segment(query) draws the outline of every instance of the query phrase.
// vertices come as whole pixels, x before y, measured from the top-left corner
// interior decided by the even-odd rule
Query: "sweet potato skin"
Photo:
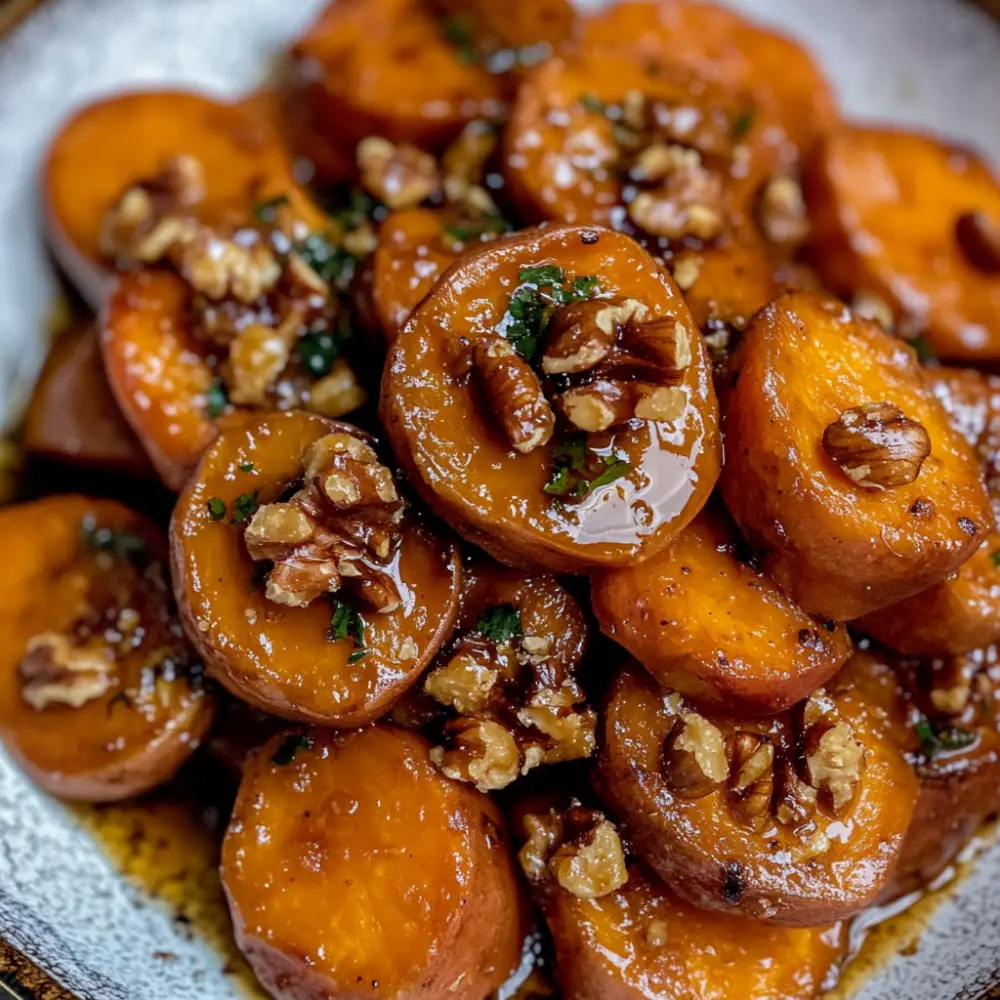
[[[140,442],[124,418],[111,392],[105,373],[96,330],[91,323],[77,325],[59,335],[52,347],[34,390],[25,418],[23,440],[27,451],[55,460],[140,477],[153,476],[153,469]]]
[[[292,177],[292,162],[282,143],[275,124],[278,117],[276,100],[264,93],[230,105],[196,93],[177,90],[124,93],[83,107],[64,124],[50,146],[42,172],[42,190],[47,238],[58,260],[86,300],[97,309],[114,281],[110,264],[102,259],[99,243],[100,224],[106,212],[131,184],[156,175],[165,157],[186,154],[198,158],[203,166],[206,190],[205,207],[240,206],[247,212],[253,202],[282,194],[288,195],[300,217],[319,227],[323,215]]]
[[[806,1000],[816,995],[840,958],[844,942],[843,927],[778,928],[742,918],[698,909],[675,895],[638,861],[631,864],[626,885],[609,896],[593,900],[583,900],[557,889],[542,905],[556,950],[558,975],[566,1000],[681,1000],[738,997],[742,1000]]]
[[[865,750],[865,763],[856,797],[840,820],[819,809],[812,816],[818,834],[830,830],[829,846],[812,858],[791,828],[774,822],[758,833],[740,821],[728,803],[725,785],[697,799],[676,796],[661,770],[661,748],[673,725],[673,714],[660,688],[632,666],[623,670],[612,684],[605,706],[604,739],[596,776],[598,792],[612,808],[624,832],[642,859],[680,896],[705,909],[744,915],[789,926],[813,926],[848,918],[870,905],[889,875],[902,845],[917,795],[917,779],[903,755],[885,733],[880,713],[854,691],[838,691],[835,698],[839,715],[851,725]],[[712,715],[711,720],[726,736],[739,729],[753,731],[753,722]],[[778,727],[788,727],[787,716]]]
[[[303,411],[286,411],[247,419],[223,432],[206,452],[194,476],[177,502],[171,524],[171,556],[181,619],[212,675],[234,695],[263,711],[297,721],[336,726],[360,726],[377,718],[412,684],[451,631],[456,614],[460,581],[460,563],[456,547],[414,516],[404,525],[402,542],[391,569],[405,595],[399,608],[386,614],[365,612],[367,656],[350,663],[354,648],[351,640],[329,641],[330,605],[321,599],[304,608],[286,608],[269,601],[255,579],[255,569],[238,526],[211,518],[207,500],[218,496],[230,511],[236,496],[255,491],[261,504],[275,502],[302,474],[302,454],[314,440],[347,427]],[[240,469],[252,463],[252,473]]]
[[[659,554],[637,566],[597,573],[592,576],[592,603],[603,632],[624,646],[661,684],[695,701],[724,710],[754,714],[780,711],[802,699],[832,676],[848,657],[852,644],[843,624],[822,622],[800,610],[768,577],[739,558],[740,535],[722,509],[708,507]]]
[[[849,620],[899,601],[942,580],[970,557],[994,527],[993,515],[973,454],[935,398],[912,351],[871,322],[853,316],[843,305],[808,292],[789,292],[755,315],[730,362],[730,376],[723,403],[728,454],[720,485],[729,510],[753,545],[764,553],[764,566],[784,591],[809,612],[835,620]],[[908,418],[925,426],[932,448],[913,482],[879,492],[858,488],[823,448],[824,429],[852,407],[874,402],[894,403]]]
[[[551,472],[552,443],[525,455],[513,452],[498,431],[494,418],[454,375],[456,353],[470,337],[465,312],[474,304],[476,337],[492,331],[504,316],[521,268],[545,263],[558,264],[570,275],[598,275],[602,296],[647,299],[655,314],[675,316],[693,332],[695,328],[674,284],[632,240],[621,234],[589,228],[554,227],[517,233],[469,253],[448,270],[410,318],[390,351],[382,381],[380,416],[396,454],[415,489],[455,530],[502,562],[533,570],[576,572],[600,565],[623,565],[651,555],[692,518],[703,505],[717,477],[721,453],[716,420],[717,408],[707,357],[696,333],[692,341],[692,360],[679,385],[689,401],[681,418],[673,423],[669,437],[659,434],[656,422],[644,421],[636,429],[624,426],[593,437],[627,453],[633,468],[655,485],[662,474],[671,488],[642,501],[651,513],[633,506],[640,498],[630,481],[594,492],[570,512],[543,491]]]
[[[346,733],[279,734],[250,759],[223,846],[222,874],[239,945],[269,993],[284,1000],[369,1000],[389,996],[429,1000],[449,994],[461,1000],[479,1000],[503,982],[519,962],[523,929],[520,893],[500,814],[488,796],[443,777],[429,758],[429,744],[417,735],[386,724]]]
[[[216,711],[216,697],[188,671],[196,663],[167,602],[164,540],[153,523],[115,502],[64,494],[0,510],[0,534],[7,554],[10,589],[2,609],[3,639],[0,648],[0,736],[16,761],[38,785],[57,797],[95,802],[116,801],[142,793],[170,779],[207,734]],[[30,638],[45,633],[74,634],[94,625],[93,617],[128,607],[137,612],[144,631],[138,643],[114,656],[109,690],[77,707],[51,702],[39,711],[24,701],[18,668]],[[144,541],[149,561],[142,569],[107,553],[90,551],[82,538],[85,524],[125,532]],[[170,660],[176,673],[149,687],[148,672]]]
[[[848,297],[861,290],[880,295],[900,317],[924,330],[933,352],[940,358],[953,361],[994,361],[1000,354],[1000,275],[982,273],[964,254],[955,233],[959,215],[976,210],[995,220],[1000,219],[1000,184],[980,158],[968,150],[958,149],[930,136],[883,129],[846,126],[831,133],[816,148],[805,165],[803,184],[812,223],[811,245],[816,265],[829,288]]]

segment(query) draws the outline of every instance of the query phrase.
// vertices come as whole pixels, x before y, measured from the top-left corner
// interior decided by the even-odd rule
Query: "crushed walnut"
[[[266,578],[265,593],[268,599],[283,606],[304,607],[320,596],[345,588],[378,613],[389,613],[399,606],[400,596],[390,569],[400,541],[404,506],[388,468],[380,463],[369,443],[348,433],[333,433],[317,439],[303,455],[303,487],[288,500],[259,506],[247,526],[243,540],[252,559],[274,562]]]
[[[575,799],[563,813],[552,808],[545,814],[528,814],[523,823],[528,838],[517,855],[526,877],[534,884],[541,885],[553,882],[567,892],[581,899],[597,899],[614,892],[626,884],[628,876],[622,845],[616,828],[600,811],[583,807]]]
[[[675,722],[663,746],[661,758],[664,775],[672,791],[683,798],[699,798],[709,794],[726,779],[729,769],[724,739],[720,730],[705,718],[697,713],[688,712],[681,715]]]
[[[795,178],[785,174],[779,174],[770,178],[762,188],[757,205],[757,221],[764,238],[772,244],[787,249],[794,249],[805,241],[809,232],[809,222],[805,200],[800,183]]]
[[[838,418],[825,429],[822,440],[825,451],[842,471],[858,486],[865,490],[879,491],[909,484],[918,477],[923,462],[930,453],[930,438],[923,425],[906,417],[899,408],[887,401],[862,405],[843,411]]]
[[[113,652],[106,644],[79,646],[72,644],[66,635],[47,632],[31,637],[18,669],[23,699],[35,710],[41,711],[54,704],[77,708],[92,700],[102,697],[111,688],[114,659]]]
[[[414,207],[440,190],[441,180],[437,162],[432,155],[408,143],[397,144],[378,136],[368,136],[357,145],[356,158],[362,184],[366,190],[393,210]]]
[[[853,800],[860,782],[865,755],[863,746],[859,743],[851,728],[846,722],[838,721],[828,727],[818,724],[808,729],[805,736],[803,752],[809,784],[819,792],[827,795],[834,814],[841,815]]]

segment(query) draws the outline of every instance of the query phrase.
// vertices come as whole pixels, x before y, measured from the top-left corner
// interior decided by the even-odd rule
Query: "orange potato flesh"
[[[841,304],[804,291],[785,294],[753,318],[730,362],[730,379],[725,401],[726,462],[721,481],[722,493],[733,516],[755,547],[764,552],[764,566],[783,590],[808,612],[835,620],[849,620],[892,604],[937,583],[967,561],[994,527],[993,516],[972,451],[949,422],[910,349],[870,321],[855,317]],[[824,430],[853,407],[885,401],[925,428],[932,448],[914,481],[880,491],[859,487],[823,448]]]
[[[85,106],[64,124],[51,145],[43,168],[42,181],[47,234],[55,255],[85,299],[97,308],[113,282],[109,262],[103,261],[98,240],[103,217],[129,186],[157,175],[164,158],[185,154],[197,158],[203,167],[206,197],[202,207],[206,211],[236,208],[248,211],[251,203],[281,194],[289,196],[297,216],[318,228],[325,218],[292,176],[292,162],[276,130],[277,105],[269,95],[256,95],[233,105],[183,90],[125,93]]]
[[[907,830],[917,794],[917,780],[909,764],[885,732],[881,713],[857,692],[829,687],[841,718],[849,724],[864,749],[864,766],[856,795],[839,818],[820,805],[801,826],[767,822],[759,832],[740,820],[730,805],[725,784],[697,799],[677,795],[661,769],[661,749],[675,721],[670,701],[641,670],[624,669],[613,683],[606,707],[604,746],[598,765],[598,787],[639,856],[679,895],[700,907],[795,926],[814,926],[852,917],[872,902],[891,872]],[[730,740],[736,731],[763,732],[772,724],[781,743],[792,736],[788,715],[762,726],[750,720],[711,716],[711,722]]]
[[[382,382],[381,417],[399,460],[409,472],[410,483],[455,529],[505,563],[560,572],[577,571],[600,565],[623,565],[652,554],[678,532],[702,507],[717,477],[720,455],[715,399],[707,359],[685,306],[669,278],[639,246],[623,234],[570,227],[523,232],[467,254],[446,272],[410,318],[390,352]],[[597,276],[601,297],[634,298],[646,304],[652,315],[677,318],[692,330],[692,359],[677,386],[689,400],[681,417],[674,422],[637,420],[591,437],[589,445],[628,454],[631,472],[572,505],[543,492],[552,468],[552,442],[525,455],[511,450],[482,402],[454,375],[456,352],[493,331],[503,318],[522,268],[543,264],[561,266],[567,276]]]
[[[221,433],[205,454],[194,477],[178,500],[171,524],[172,558],[182,619],[213,676],[238,697],[261,710],[292,719],[335,726],[358,726],[379,717],[414,682],[451,630],[457,606],[461,564],[454,544],[440,539],[414,515],[404,524],[402,544],[389,569],[403,598],[397,610],[383,614],[364,609],[366,656],[350,663],[355,647],[351,639],[328,640],[332,606],[320,599],[305,607],[284,607],[266,599],[262,585],[254,584],[255,569],[239,526],[213,519],[206,504],[218,496],[231,512],[235,497],[257,490],[260,505],[275,502],[302,477],[302,454],[316,439],[347,427],[302,411],[286,411],[248,420]],[[239,469],[252,462],[253,473]]]
[[[272,995],[290,1000],[355,1000],[384,998],[480,1000],[503,982],[519,961],[523,934],[519,889],[500,814],[489,798],[471,788],[443,777],[429,758],[429,745],[418,735],[390,726],[381,725],[355,732],[314,731],[306,737],[280,733],[249,761],[223,846],[222,875],[239,944],[260,981]]]
[[[837,110],[832,90],[806,49],[790,39],[753,23],[727,7],[688,0],[657,0],[653,2],[624,2],[611,6],[585,21],[581,45],[627,52],[638,62],[655,58],[690,71],[694,76],[753,94],[761,113],[781,126],[778,134],[770,137],[784,162],[792,166],[801,151],[809,149],[817,138],[837,122]]]
[[[899,316],[924,331],[934,352],[942,359],[961,361],[996,360],[1000,355],[1000,274],[983,273],[964,255],[956,234],[957,219],[965,213],[983,212],[995,225],[1000,224],[1000,183],[976,155],[923,135],[875,129],[843,128],[825,138],[807,164],[803,180],[812,223],[811,242],[817,268],[831,289],[848,296],[861,290],[881,296]]]
[[[502,106],[501,82],[476,63],[462,60],[460,50],[446,37],[444,26],[416,0],[339,0],[329,5],[292,48],[288,100],[299,107],[299,135],[308,140],[304,152],[327,149],[317,166],[322,170],[327,162],[337,172],[337,150],[349,150],[370,134],[436,148],[447,144],[470,119],[496,117]]]
[[[153,471],[143,448],[123,416],[108,386],[96,332],[91,323],[73,328],[60,335],[53,345],[34,390],[25,418],[23,437],[25,447],[28,451],[54,460],[138,476],[149,476]]]
[[[566,1000],[708,1000],[737,997],[741,1000],[809,1000],[834,977],[846,943],[842,924],[813,928],[777,928],[744,918],[701,910],[679,898],[639,863],[630,864],[627,884],[614,893],[597,899],[581,899],[557,888],[544,903],[544,912],[556,948],[558,976]]]
[[[196,341],[188,315],[189,287],[179,276],[165,271],[139,271],[121,276],[103,311],[101,340],[108,381],[125,417],[139,437],[160,477],[170,489],[179,490],[186,482],[200,456],[216,434],[218,424],[206,413],[206,394],[213,382],[213,374],[205,357],[206,348]]]
[[[136,795],[169,780],[205,737],[215,713],[215,699],[199,679],[200,671],[172,610],[167,582],[164,539],[152,522],[114,502],[66,494],[0,510],[0,533],[7,559],[9,590],[3,606],[0,687],[0,736],[13,757],[35,782],[58,797],[91,801],[114,801]],[[41,709],[25,700],[19,669],[29,640],[46,632],[68,636],[75,646],[108,651],[111,666],[107,691],[76,706],[50,699]],[[125,532],[146,550],[133,561],[89,546],[83,532],[97,528]],[[138,614],[138,628],[127,639],[122,612]]]
[[[843,625],[819,620],[803,612],[764,574],[740,559],[738,532],[722,510],[706,509],[658,555],[636,566],[597,573],[592,579],[592,603],[603,632],[624,646],[661,684],[694,700],[724,710],[754,714],[780,711],[801,700],[832,676],[848,657],[852,645]]]

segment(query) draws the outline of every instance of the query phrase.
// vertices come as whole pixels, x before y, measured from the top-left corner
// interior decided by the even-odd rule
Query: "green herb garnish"
[[[366,649],[359,649],[361,650],[356,650],[349,655],[347,662],[352,665],[367,656],[370,651]]]
[[[551,495],[581,497],[626,475],[632,467],[629,461],[616,455],[601,455],[588,449],[585,435],[579,434],[567,438],[553,448],[553,465],[549,479],[542,490]]]
[[[607,110],[607,104],[591,93],[583,93],[578,99],[580,104],[588,111],[595,114],[606,114]]]
[[[605,467],[604,471],[590,481],[588,492],[599,487],[607,485],[624,476],[632,469],[631,463],[627,460],[611,456],[603,456]]]
[[[334,244],[322,233],[317,232],[311,234],[295,247],[297,253],[307,265],[313,269],[320,278],[340,291],[346,290],[356,270],[357,259],[345,249]]]
[[[269,225],[275,223],[277,219],[277,211],[279,208],[289,204],[289,198],[287,194],[280,194],[269,199],[257,202],[252,205],[252,212],[256,219],[261,222]]]
[[[519,281],[539,285],[553,286],[563,284],[563,269],[556,265],[538,265],[522,268],[519,273]]]
[[[978,735],[973,731],[954,725],[936,727],[928,718],[921,718],[916,724],[914,729],[921,745],[921,750],[925,757],[931,758],[938,752],[964,749],[976,741]]]
[[[221,381],[215,379],[205,392],[205,408],[206,414],[209,419],[216,419],[224,413],[229,404],[229,401],[225,389]]]
[[[919,335],[907,341],[909,345],[916,353],[918,359],[921,363],[926,365],[937,361],[937,357],[932,348],[927,338],[923,335]]]
[[[315,744],[310,736],[303,734],[293,734],[284,738],[270,758],[271,763],[280,766],[284,766],[290,764],[300,750],[311,750]]]
[[[480,615],[475,627],[477,631],[499,644],[510,641],[514,637],[523,635],[520,609],[510,604],[504,604],[489,608]]]
[[[520,355],[527,360],[532,360],[538,349],[542,330],[546,320],[546,304],[540,292],[535,288],[525,286],[517,289],[512,295],[502,325],[505,337]]]
[[[751,108],[742,111],[735,115],[731,124],[731,135],[733,139],[738,141],[746,136],[754,125],[756,114],[755,110]]]
[[[250,519],[256,511],[259,505],[259,494],[256,490],[250,493],[244,493],[237,496],[233,503],[233,514],[231,524],[243,523]]]
[[[336,223],[345,231],[350,231],[356,229],[364,223],[371,220],[380,206],[378,202],[361,189],[355,189],[350,192],[346,204],[333,209],[331,216]]]
[[[342,354],[342,346],[346,336],[328,329],[306,333],[296,343],[295,354],[307,374],[315,378],[321,377],[329,373],[335,361]]]
[[[334,601],[333,606],[330,625],[327,636],[329,641],[336,641],[348,639],[352,639],[355,649],[348,658],[348,664],[354,664],[366,656],[369,651],[365,646],[365,622],[361,614],[342,601]]]
[[[88,515],[81,523],[81,540],[86,547],[95,552],[106,552],[119,559],[138,563],[143,561],[148,555],[148,544],[143,537],[135,533],[120,529],[98,526],[94,518]]]
[[[442,20],[441,28],[445,38],[455,48],[458,61],[465,66],[477,63],[478,55],[475,44],[475,37],[474,26],[468,18],[460,16],[453,16]]]
[[[455,224],[444,227],[443,231],[454,239],[461,242],[469,242],[487,236],[495,236],[507,231],[509,227],[505,220],[498,214],[484,216],[483,218]]]
[[[205,502],[210,515],[213,520],[222,520],[226,514],[226,503],[219,497],[215,496],[210,498]]]
[[[240,463],[239,467],[240,471],[247,473],[252,473],[256,471],[253,463],[251,462]]]
[[[1000,569],[1000,549],[992,551],[991,557],[994,567]]]
[[[580,276],[574,280],[570,286],[562,285],[552,289],[553,298],[560,304],[564,305],[592,298],[599,289],[599,278],[592,276]]]

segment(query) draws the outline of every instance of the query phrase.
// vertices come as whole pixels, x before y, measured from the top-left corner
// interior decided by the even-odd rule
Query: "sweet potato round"
[[[33,392],[25,418],[23,439],[26,450],[53,460],[136,476],[150,476],[154,472],[140,442],[124,418],[110,390],[104,370],[96,329],[91,322],[74,327],[59,335],[51,349]]]
[[[603,632],[626,648],[662,684],[698,702],[724,710],[754,714],[774,712],[790,707],[832,676],[849,656],[852,644],[844,626],[807,615],[779,590],[771,579],[740,557],[742,540],[724,511],[708,507],[661,552],[637,566],[600,572],[592,577],[592,603]]]
[[[212,518],[207,502],[219,497],[231,512],[236,497],[255,491],[260,504],[274,503],[302,479],[302,453],[317,439],[333,432],[357,433],[352,428],[302,411],[286,411],[248,420],[221,433],[205,454],[194,477],[179,498],[171,523],[171,546],[178,601],[185,628],[206,661],[206,667],[229,691],[261,710],[296,720],[336,726],[356,726],[377,718],[414,682],[451,630],[457,606],[461,565],[455,545],[439,537],[413,513],[404,523],[402,541],[390,571],[401,591],[401,606],[389,613],[364,612],[366,655],[357,659],[351,639],[329,640],[330,605],[319,599],[304,607],[287,607],[271,602],[255,579],[255,565],[247,551],[241,526]]]
[[[216,699],[201,680],[201,671],[174,615],[166,577],[166,545],[160,532],[150,521],[114,502],[67,494],[6,508],[0,514],[0,533],[7,559],[9,587],[1,608],[0,736],[13,757],[38,784],[60,798],[111,802],[137,795],[170,779],[201,742],[214,718]],[[49,697],[39,708],[27,700],[28,677],[20,675],[30,639],[50,634],[64,637],[72,646],[108,657],[108,688],[78,705]]]
[[[575,226],[526,231],[470,252],[446,272],[411,317],[391,349],[383,377],[380,413],[392,444],[412,483],[436,512],[461,533],[504,563],[568,573],[600,565],[622,565],[651,555],[681,529],[704,504],[719,472],[720,446],[716,422],[717,407],[705,350],[674,284],[633,240],[621,234]],[[639,299],[653,315],[683,323],[691,332],[691,360],[677,383],[685,402],[680,418],[668,422],[635,419],[589,438],[588,446],[627,454],[630,471],[573,504],[543,491],[553,469],[553,441],[525,454],[512,449],[479,395],[457,368],[462,355],[499,328],[524,267],[559,266],[567,275],[597,277],[600,298]]]
[[[864,750],[864,765],[854,798],[839,818],[819,805],[800,826],[767,822],[757,830],[740,820],[730,804],[725,783],[697,799],[677,794],[661,768],[661,753],[678,711],[646,675],[633,668],[624,670],[613,683],[606,706],[603,749],[598,764],[599,792],[612,807],[625,833],[641,857],[679,895],[698,906],[795,926],[811,926],[851,917],[870,904],[889,875],[907,830],[917,793],[917,779],[902,754],[884,733],[882,719],[857,692],[839,690],[833,695],[840,717],[850,725]],[[779,717],[762,730],[751,721],[713,715],[710,720],[729,741],[736,732],[770,732],[782,745],[793,737],[790,717]]]
[[[1000,225],[1000,185],[988,166],[972,152],[954,147],[927,135],[847,126],[828,135],[807,162],[803,180],[812,223],[811,241],[816,265],[830,288],[847,296],[862,290],[881,296],[899,316],[925,330],[932,349],[942,360],[996,360],[1000,355],[1000,268],[982,270],[963,249],[958,233],[958,218],[968,213],[980,213],[995,226]]]
[[[842,925],[811,928],[777,928],[739,917],[702,910],[679,898],[640,863],[629,864],[628,883],[610,895],[595,899],[581,899],[557,888],[542,906],[556,949],[558,977],[565,1000],[689,1000],[693,998],[737,997],[741,1000],[807,1000],[817,995],[843,954],[844,937]]]
[[[993,516],[974,455],[936,399],[912,351],[872,322],[853,316],[843,305],[808,292],[787,293],[755,315],[731,360],[729,384],[724,403],[727,449],[721,487],[728,507],[749,540],[764,553],[764,565],[782,589],[807,611],[833,620],[848,620],[906,598],[943,579],[968,559],[993,529]],[[849,409],[886,402],[926,429],[931,449],[913,481],[879,490],[858,485],[824,448],[824,432]]]
[[[479,1000],[502,983],[519,962],[523,930],[517,881],[500,813],[485,795],[442,776],[429,758],[429,745],[418,735],[390,726],[381,725],[351,733],[318,732],[278,734],[247,765],[223,847],[222,872],[238,943],[266,990],[280,1000],[358,1000],[393,996],[429,1000],[448,995],[460,1000]]]
[[[275,126],[277,112],[275,100],[264,94],[232,104],[185,91],[151,91],[120,94],[85,106],[64,124],[51,144],[41,175],[47,237],[57,259],[86,300],[97,308],[112,284],[110,265],[102,259],[98,238],[104,215],[130,185],[157,175],[164,158],[184,154],[197,158],[203,166],[206,196],[203,209],[233,204],[248,211],[252,202],[283,194],[291,199],[297,215],[319,227],[323,215],[292,177],[292,163]]]

